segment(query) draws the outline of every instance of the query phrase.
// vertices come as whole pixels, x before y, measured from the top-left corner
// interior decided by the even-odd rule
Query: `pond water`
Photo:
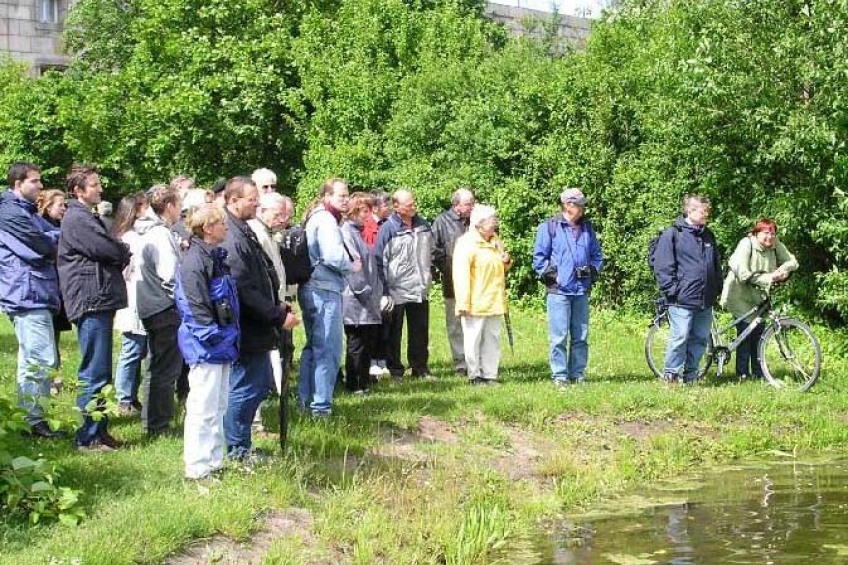
[[[824,462],[792,460],[712,470],[689,484],[663,485],[608,503],[608,507],[597,509],[592,515],[574,516],[538,543],[539,565],[559,565],[609,563],[629,565],[676,564],[719,564],[848,563],[848,459]]]

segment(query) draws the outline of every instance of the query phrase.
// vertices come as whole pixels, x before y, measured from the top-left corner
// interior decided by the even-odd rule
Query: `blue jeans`
[[[137,334],[125,331],[122,335],[120,355],[117,361],[115,373],[115,385],[117,397],[120,402],[138,402],[138,393],[139,389],[142,363],[147,354],[147,335]]]
[[[589,295],[565,295],[550,293],[547,296],[547,306],[551,372],[554,380],[565,380],[582,381],[585,375],[585,371],[588,361],[589,305]],[[568,348],[565,347],[568,340]]]
[[[671,305],[668,309],[670,325],[670,333],[665,358],[665,367],[664,372],[682,376],[684,382],[691,382],[697,378],[698,368],[702,357],[709,343],[710,331],[712,319],[712,307],[701,310],[691,310]]]
[[[87,406],[102,389],[111,382],[112,364],[112,338],[114,311],[85,314],[76,321],[81,360],[78,373],[79,385],[77,405],[83,415],[83,422],[77,433],[76,442],[80,445],[88,445],[105,434],[108,427],[108,417],[102,412],[96,422],[87,409]],[[97,409],[103,408],[103,402],[97,402]]]
[[[229,452],[245,451],[251,448],[251,427],[255,414],[261,403],[268,395],[273,385],[272,370],[268,351],[256,353],[242,353],[232,366],[229,378],[229,392],[227,409],[224,416],[224,434]]]
[[[49,399],[51,380],[47,371],[56,364],[56,346],[51,312],[46,309],[38,309],[10,316],[13,322],[18,343],[17,380],[18,403],[27,413],[27,422],[32,425],[44,420],[44,408],[40,399]]]
[[[341,361],[343,338],[342,295],[336,292],[313,288],[307,284],[300,287],[299,295],[307,341],[301,354],[298,394],[301,407],[309,407],[313,413],[330,413],[332,408],[333,393]]]

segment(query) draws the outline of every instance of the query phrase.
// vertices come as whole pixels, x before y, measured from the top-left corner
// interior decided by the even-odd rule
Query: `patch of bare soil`
[[[417,462],[427,461],[430,457],[418,448],[425,443],[435,443],[456,444],[458,440],[451,426],[436,418],[425,416],[421,418],[417,431],[392,428],[383,434],[382,442],[372,450],[371,454],[380,457],[393,458]]]
[[[248,565],[260,563],[274,540],[286,537],[294,537],[299,539],[305,548],[314,547],[315,541],[312,534],[313,518],[310,511],[300,508],[291,508],[284,511],[272,511],[265,519],[262,529],[245,542],[237,542],[221,535],[194,544],[185,551],[166,560],[164,565]],[[329,561],[314,561],[314,565],[323,565]]]
[[[538,486],[547,485],[550,481],[539,472],[539,465],[548,455],[556,450],[556,446],[551,442],[541,439],[526,431],[515,428],[509,428],[508,433],[511,447],[504,451],[491,461],[491,466],[502,473],[512,481],[526,481]]]
[[[640,442],[649,440],[653,437],[670,431],[673,427],[673,422],[661,420],[659,421],[630,421],[620,423],[618,427],[621,432]]]

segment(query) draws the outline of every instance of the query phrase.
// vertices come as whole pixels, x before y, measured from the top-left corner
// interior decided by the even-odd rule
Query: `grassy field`
[[[561,390],[549,383],[545,314],[514,312],[516,350],[504,349],[500,387],[471,387],[451,375],[440,307],[434,303],[431,325],[431,366],[439,379],[432,382],[381,382],[369,397],[338,395],[334,417],[326,422],[293,417],[290,450],[253,469],[228,469],[218,482],[189,482],[182,479],[181,438],[143,439],[138,418],[117,419],[112,433],[130,444],[128,448],[111,454],[79,454],[66,442],[20,441],[20,453],[57,459],[63,468],[61,483],[81,490],[86,517],[78,527],[0,521],[0,564],[67,563],[115,565],[125,563],[201,563],[205,562],[447,564],[518,562],[522,549],[553,520],[644,483],[694,473],[706,465],[776,453],[819,453],[844,449],[848,435],[845,412],[848,384],[841,340],[818,329],[826,357],[822,379],[809,394],[781,392],[757,382],[738,383],[710,375],[700,387],[669,388],[651,378],[641,352],[648,319],[601,312],[592,314],[590,365],[586,384]],[[16,344],[7,320],[0,327],[0,390],[12,392]],[[63,342],[64,374],[72,375],[77,364],[76,343],[67,334]],[[70,417],[73,392],[61,393],[54,409]],[[256,443],[275,449],[275,435],[267,434]],[[274,426],[272,406],[267,412],[269,428]]]

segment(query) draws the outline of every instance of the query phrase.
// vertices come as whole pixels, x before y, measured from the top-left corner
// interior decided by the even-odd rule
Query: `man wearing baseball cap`
[[[547,307],[549,330],[550,364],[553,381],[558,387],[583,381],[588,360],[589,299],[591,288],[601,269],[603,260],[599,243],[592,225],[584,216],[587,199],[579,188],[567,188],[560,194],[561,212],[538,226],[533,255],[533,268],[547,288]]]

